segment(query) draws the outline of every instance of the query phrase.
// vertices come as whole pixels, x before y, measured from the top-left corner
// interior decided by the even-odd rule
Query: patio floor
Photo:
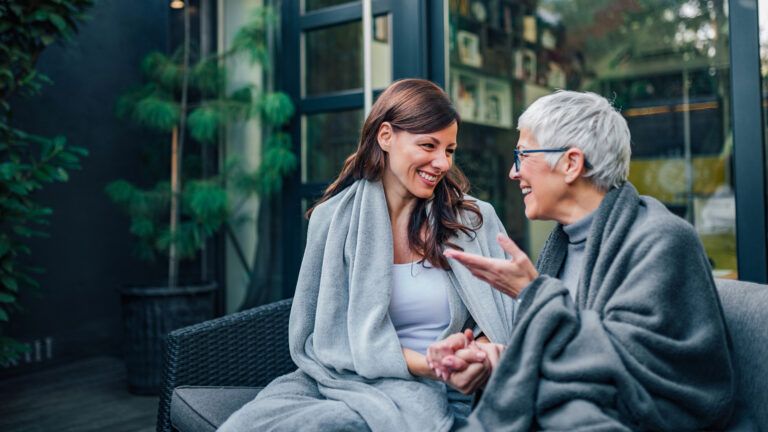
[[[139,432],[155,431],[158,398],[154,396],[136,396],[127,392],[125,365],[119,358],[102,356],[90,358],[17,377],[0,381],[0,432],[47,432],[51,431],[68,432],[110,431]]]

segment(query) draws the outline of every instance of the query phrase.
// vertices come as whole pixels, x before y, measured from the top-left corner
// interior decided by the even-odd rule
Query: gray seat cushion
[[[716,280],[729,332],[731,336],[739,378],[738,383],[738,411],[747,412],[762,430],[768,431],[768,286],[753,283],[725,280]]]
[[[263,387],[218,387],[180,386],[175,389],[172,396],[170,414],[171,423],[174,428],[182,432],[214,431],[233,413],[248,402],[254,399],[258,393]]]

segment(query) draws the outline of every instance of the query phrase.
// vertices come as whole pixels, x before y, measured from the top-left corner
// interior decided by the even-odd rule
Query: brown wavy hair
[[[305,213],[308,219],[316,207],[337,194],[358,180],[379,181],[388,166],[388,156],[378,144],[377,135],[383,122],[389,122],[395,131],[400,130],[415,134],[431,133],[445,129],[453,123],[460,124],[460,118],[446,93],[434,83],[420,79],[404,79],[392,83],[378,98],[364,124],[357,149],[346,159],[339,175],[326,189],[321,198]],[[433,194],[431,211],[433,223],[429,223],[426,210],[428,200],[419,198],[411,214],[408,229],[409,247],[435,266],[446,270],[450,268],[440,246],[459,247],[448,240],[460,231],[472,237],[484,221],[477,204],[463,198],[469,190],[469,183],[466,177],[454,163],[449,170],[436,186]],[[477,216],[475,226],[469,227],[459,222],[458,215],[466,210]],[[422,230],[427,234],[422,237]]]

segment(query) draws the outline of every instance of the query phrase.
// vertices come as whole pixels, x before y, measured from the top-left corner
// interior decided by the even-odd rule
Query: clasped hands
[[[488,341],[484,336],[475,340],[472,330],[467,329],[462,333],[454,334],[429,346],[426,357],[428,365],[438,378],[465,394],[473,393],[484,386],[496,365],[505,346]],[[451,249],[445,251],[444,255],[461,263],[476,277],[488,283],[494,288],[516,299],[526,286],[537,277],[538,273],[530,259],[507,235],[498,234],[497,241],[504,251],[511,256],[508,260],[483,257]]]
[[[502,345],[489,342],[485,337],[475,339],[471,329],[467,329],[462,333],[456,333],[430,345],[427,350],[426,360],[428,365],[437,378],[445,382],[465,394],[471,394],[484,386],[497,363],[504,348]]]

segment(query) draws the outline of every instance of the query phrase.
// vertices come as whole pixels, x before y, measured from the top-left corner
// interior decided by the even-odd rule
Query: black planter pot
[[[158,395],[161,380],[163,351],[168,333],[174,330],[214,318],[214,307],[216,283],[210,283],[205,285],[176,287],[172,289],[167,287],[132,287],[121,290],[121,294],[128,386],[131,393],[145,395]]]

